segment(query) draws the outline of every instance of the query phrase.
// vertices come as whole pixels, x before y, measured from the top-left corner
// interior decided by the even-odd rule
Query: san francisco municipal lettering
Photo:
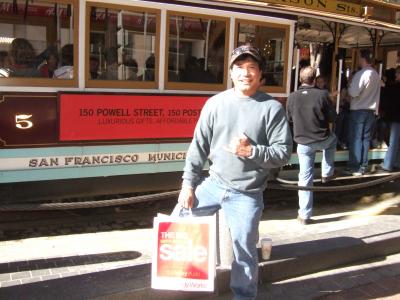
[[[59,157],[51,158],[40,158],[30,159],[29,164],[30,168],[44,167],[65,166],[79,166],[92,165],[113,164],[130,163],[134,163],[138,161],[139,157],[137,154],[127,155],[107,155],[85,156],[77,156],[58,158]]]
[[[29,158],[24,167],[32,168],[77,167],[82,167],[108,165],[114,165],[144,163],[152,163],[176,161],[184,161],[186,157],[186,151],[172,151],[170,152],[161,152],[139,153],[109,154],[92,155],[82,156],[70,156],[48,157]]]

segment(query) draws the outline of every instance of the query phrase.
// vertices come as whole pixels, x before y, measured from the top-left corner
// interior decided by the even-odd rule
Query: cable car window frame
[[[86,2],[86,16],[85,49],[85,70],[84,74],[85,82],[85,87],[90,88],[111,88],[134,89],[158,89],[159,85],[159,80],[160,64],[159,66],[160,58],[160,38],[161,16],[161,10],[147,7],[129,5],[121,5],[108,3]],[[135,13],[138,12],[146,12],[155,15],[156,23],[155,48],[155,64],[154,81],[149,81],[121,80],[97,79],[91,79],[90,75],[90,16],[92,6],[106,9],[121,10]]]
[[[73,15],[72,21],[73,23],[73,63],[73,78],[71,79],[52,78],[38,77],[14,77],[0,78],[0,86],[21,86],[44,87],[78,87],[78,82],[79,66],[78,62],[79,36],[79,0],[43,0],[43,2],[48,2],[54,4],[72,5]],[[23,22],[19,23],[23,25]]]
[[[283,24],[270,22],[239,18],[235,18],[234,46],[235,49],[238,45],[238,41],[239,27],[240,23],[250,24],[252,25],[266,27],[273,29],[276,28],[285,30],[284,48],[283,55],[283,77],[282,81],[283,85],[278,86],[264,85],[260,87],[261,91],[270,93],[270,94],[274,93],[278,93],[287,94],[287,79],[288,75],[289,55],[289,49],[290,45],[289,41],[290,35],[290,24]]]
[[[215,16],[204,13],[198,14],[187,12],[168,10],[166,15],[166,19],[165,52],[165,63],[164,74],[165,90],[184,90],[207,91],[222,91],[226,89],[228,80],[228,66],[229,54],[230,32],[230,17]],[[225,21],[225,32],[224,55],[223,78],[222,83],[207,83],[185,82],[178,82],[168,81],[169,49],[170,19],[171,16],[184,17],[191,17],[221,21]]]

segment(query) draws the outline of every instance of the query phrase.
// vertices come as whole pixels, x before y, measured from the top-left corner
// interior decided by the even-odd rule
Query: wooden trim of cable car
[[[85,80],[85,87],[92,88],[112,88],[135,89],[157,89],[159,85],[158,81],[160,69],[159,65],[160,45],[161,10],[146,7],[131,5],[133,6],[112,4],[108,3],[86,2],[85,45],[85,70],[84,74]],[[89,68],[90,64],[90,57],[88,49],[90,49],[90,7],[96,7],[108,9],[121,10],[132,12],[147,12],[156,15],[156,23],[155,62],[155,80],[153,81],[116,80],[106,80],[98,79],[94,80],[90,78]]]
[[[266,85],[261,87],[260,90],[264,92],[273,93],[286,93],[287,85],[287,77],[289,57],[288,58],[289,49],[289,45],[290,25],[286,24],[281,24],[261,21],[244,19],[239,18],[235,18],[234,39],[234,44],[236,48],[238,45],[238,32],[240,23],[253,24],[258,26],[262,26],[266,27],[284,29],[285,31],[285,47],[283,61],[283,71],[282,69],[283,75],[283,86],[270,86]]]
[[[207,15],[209,14],[197,14],[185,12],[168,10],[166,18],[167,25],[166,23],[165,58],[165,66],[166,66],[164,74],[165,89],[170,90],[189,90],[212,91],[221,91],[226,89],[228,77],[228,67],[229,47],[230,25],[230,19],[226,17]],[[169,19],[172,16],[185,16],[197,18],[201,18],[214,20],[225,21],[226,30],[225,33],[224,65],[223,82],[218,84],[208,83],[175,82],[168,81],[169,50],[169,36],[170,32]]]
[[[16,77],[0,78],[0,86],[21,86],[44,87],[78,87],[78,67],[79,69],[78,61],[78,57],[79,25],[79,0],[55,0],[51,3],[70,4],[73,6],[74,15],[73,16],[73,30],[74,60],[73,79],[59,79],[55,78],[33,77]],[[35,20],[35,24],[37,23]]]

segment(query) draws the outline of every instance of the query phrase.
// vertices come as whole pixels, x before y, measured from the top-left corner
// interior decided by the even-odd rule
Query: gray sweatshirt
[[[356,73],[352,79],[351,83],[348,90],[349,95],[352,97],[350,104],[350,110],[375,110],[380,97],[381,82],[378,74],[373,67],[368,66],[362,69]]]
[[[265,189],[270,168],[276,168],[286,164],[290,157],[292,149],[292,138],[284,109],[281,104],[267,94],[258,92],[251,97],[240,97],[231,89],[211,97],[204,106],[194,132],[194,136],[187,154],[183,177],[183,184],[195,187],[201,178],[201,173],[208,158],[210,162],[210,176],[217,178],[229,187],[244,192],[258,192]],[[244,133],[249,139],[252,146],[252,155],[246,158],[237,156],[227,151],[226,148],[234,137],[238,137]]]

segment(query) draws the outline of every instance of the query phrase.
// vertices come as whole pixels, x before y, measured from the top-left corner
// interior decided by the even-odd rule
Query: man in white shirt
[[[375,112],[380,96],[380,78],[377,72],[372,66],[372,53],[368,50],[361,50],[359,60],[360,71],[355,74],[351,82],[348,92],[351,97],[350,107],[349,134],[349,156],[348,167],[345,172],[356,176],[361,176],[367,171],[368,163],[368,154],[372,132],[375,120]]]

